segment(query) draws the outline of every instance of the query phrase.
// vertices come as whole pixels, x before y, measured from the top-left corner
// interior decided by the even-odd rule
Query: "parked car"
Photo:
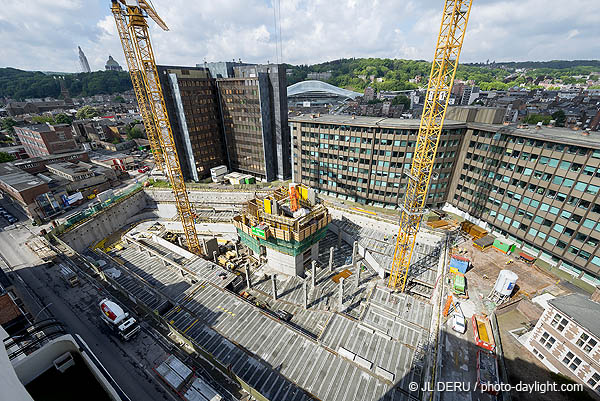
[[[141,173],[145,173],[149,171],[150,170],[149,166],[143,166],[142,168],[138,169],[138,172]]]

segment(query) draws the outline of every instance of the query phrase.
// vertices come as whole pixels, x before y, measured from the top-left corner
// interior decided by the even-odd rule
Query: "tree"
[[[559,126],[564,126],[566,121],[566,116],[564,112],[565,111],[559,110],[551,114],[553,120],[557,121],[556,122],[556,125]]]
[[[409,98],[407,96],[403,95],[399,95],[395,97],[394,97],[391,102],[392,105],[400,105],[400,104],[404,105],[404,109],[407,110],[410,108],[411,102]]]
[[[2,130],[6,130],[9,134],[14,134],[14,126],[18,123],[13,119],[9,117],[5,117],[7,118],[3,118],[0,122],[0,126]]]
[[[32,122],[36,123],[37,124],[43,124],[47,123],[51,124],[51,125],[56,123],[55,118],[51,116],[47,116],[42,115],[38,116],[34,116],[31,118]]]
[[[86,105],[79,109],[76,114],[76,118],[79,119],[88,119],[93,118],[99,116],[99,112],[94,108],[88,105]]]
[[[0,163],[10,162],[15,160],[15,157],[5,152],[0,152]]]
[[[113,100],[115,102],[121,103],[125,103],[125,100],[121,95],[117,95]]]
[[[67,114],[61,113],[57,115],[56,114],[55,120],[57,124],[72,124],[73,118]]]
[[[131,128],[127,130],[127,137],[129,140],[143,138],[144,136],[141,130],[134,126],[134,127]]]
[[[111,142],[112,144],[116,144],[115,145],[120,143],[122,141],[118,138],[114,138]]]

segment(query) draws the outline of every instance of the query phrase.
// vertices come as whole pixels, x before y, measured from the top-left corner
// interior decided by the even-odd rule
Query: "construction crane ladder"
[[[395,249],[388,286],[397,290],[404,291],[417,235],[424,212],[435,158],[451,91],[457,67],[472,4],[472,0],[445,0],[444,10],[433,61],[414,155],[411,166],[410,174],[406,174],[407,178],[407,189],[400,207],[400,227]]]
[[[112,7],[129,68],[133,68],[130,74],[133,81],[138,81],[136,94],[151,114],[151,118],[145,119],[145,123],[154,125],[154,132],[160,145],[162,160],[173,191],[178,211],[186,238],[188,248],[191,252],[199,254],[201,249],[194,223],[194,217],[189,200],[169,120],[156,66],[155,59],[150,40],[145,13],[156,21],[166,31],[166,26],[151,7],[144,1],[139,1],[139,5],[125,5],[125,15],[118,1],[113,0]],[[127,35],[122,27],[127,22]],[[140,80],[145,90],[141,90]]]

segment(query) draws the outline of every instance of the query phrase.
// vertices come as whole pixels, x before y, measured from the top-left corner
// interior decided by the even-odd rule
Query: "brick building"
[[[533,329],[525,345],[547,368],[556,373],[560,373],[586,385],[600,396],[600,303],[597,302],[600,298],[598,289],[591,299],[579,294],[570,294],[549,300],[544,312]]]
[[[21,143],[30,157],[44,156],[52,154],[57,154],[75,151],[79,149],[77,144],[73,136],[71,126],[67,124],[59,124],[55,125],[43,124],[21,127],[14,127],[15,131]]]

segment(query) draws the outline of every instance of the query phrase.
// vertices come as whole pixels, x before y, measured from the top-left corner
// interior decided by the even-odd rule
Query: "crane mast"
[[[114,17],[126,60],[138,106],[148,138],[155,163],[157,168],[163,171],[163,165],[162,150],[156,132],[156,128],[149,105],[142,80],[143,80],[136,57],[132,40],[127,25],[125,16],[121,7],[117,2],[113,2],[111,9]]]
[[[442,19],[433,61],[413,159],[410,171],[407,175],[407,185],[406,192],[400,207],[400,226],[388,283],[388,287],[404,292],[418,231],[424,212],[431,178],[439,141],[442,130],[449,99],[457,67],[472,4],[472,0],[445,0]]]
[[[194,223],[194,217],[189,200],[169,120],[162,90],[159,80],[153,51],[150,40],[146,15],[151,17],[164,31],[168,29],[164,23],[148,3],[143,0],[139,0],[136,5],[131,5],[131,1],[119,0],[125,4],[125,15],[117,0],[113,0],[112,7],[126,57],[136,70],[130,70],[132,81],[136,80],[136,75],[143,84],[143,91],[138,84],[136,95],[150,112],[152,118],[148,118],[148,124],[153,124],[155,129],[153,130],[160,145],[162,160],[171,185],[187,242],[188,250],[198,254],[201,250]],[[127,34],[124,34],[125,30],[120,27],[120,23],[127,23]],[[120,14],[124,18],[117,18]],[[115,12],[118,6],[119,12]],[[140,71],[138,74],[132,71]]]

